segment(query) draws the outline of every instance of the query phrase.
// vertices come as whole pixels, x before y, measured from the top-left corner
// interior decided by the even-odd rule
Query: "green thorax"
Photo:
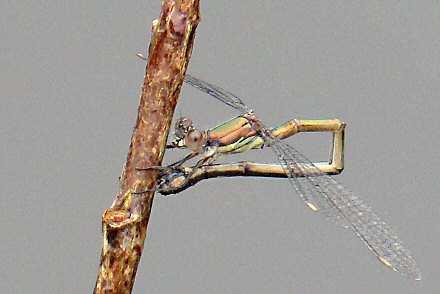
[[[218,145],[218,151],[221,153],[240,153],[252,149],[262,148],[264,144],[264,140],[259,136],[258,136],[256,131],[252,129],[248,119],[242,116],[237,116],[207,131],[209,143]],[[293,123],[290,121],[280,126],[270,130],[276,135],[283,132],[287,129],[292,127]]]

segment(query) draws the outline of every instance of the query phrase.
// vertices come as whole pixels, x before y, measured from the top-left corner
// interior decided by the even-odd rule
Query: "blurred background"
[[[440,287],[438,262],[440,233],[439,196],[439,133],[436,119],[440,109],[440,4],[433,1],[330,1],[215,1],[201,0],[202,21],[197,31],[194,49],[188,72],[239,95],[267,125],[277,125],[293,118],[339,118],[347,123],[345,170],[337,179],[352,190],[390,224],[411,251],[423,272],[422,281],[410,281],[382,265],[351,231],[338,228],[321,216],[310,212],[285,179],[237,178],[207,180],[177,195],[164,197],[156,195],[148,229],[148,237],[133,293],[436,293]],[[91,293],[95,283],[101,250],[101,214],[114,200],[136,117],[145,63],[134,54],[145,53],[149,44],[151,23],[160,13],[161,1],[110,2],[106,1],[20,1],[0,4],[0,55],[1,205],[0,283],[7,293]],[[175,114],[191,117],[199,128],[209,128],[237,115],[236,111],[185,85]],[[327,159],[332,136],[304,134],[288,141],[314,161]],[[268,149],[222,158],[224,162],[242,160],[274,162],[275,158]],[[186,153],[170,151],[166,155],[165,163],[181,157]]]

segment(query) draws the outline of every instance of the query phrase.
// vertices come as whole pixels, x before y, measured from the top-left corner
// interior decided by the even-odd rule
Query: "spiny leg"
[[[189,169],[181,165],[174,163],[165,167],[150,167],[143,169],[158,169],[162,170],[158,178],[163,181],[153,189],[134,192],[134,194],[141,194],[147,192],[153,191],[158,192],[165,192],[165,194],[171,194],[188,184],[191,177],[196,170],[205,164],[212,164],[218,156],[217,147],[213,146],[206,149],[201,158],[194,166]],[[188,157],[192,156],[191,158],[201,153],[199,152],[193,152],[184,159],[182,163],[186,161]],[[176,184],[172,182],[179,182]]]
[[[201,151],[194,151],[192,152],[183,158],[175,162],[168,165],[167,167],[177,167],[181,166],[186,162],[191,159],[201,154]]]
[[[211,146],[207,148],[203,154],[201,159],[191,168],[190,172],[186,173],[185,174],[183,181],[182,181],[176,186],[169,188],[167,192],[175,190],[179,190],[180,188],[185,186],[190,181],[191,177],[196,171],[197,170],[204,165],[211,165],[217,158],[219,154],[216,146]],[[175,166],[178,167],[180,166]]]
[[[194,151],[183,158],[179,160],[164,167],[162,166],[157,166],[141,167],[137,167],[136,170],[149,170],[153,169],[160,170],[166,170],[171,168],[175,168],[184,165],[182,164],[200,154],[200,151]]]

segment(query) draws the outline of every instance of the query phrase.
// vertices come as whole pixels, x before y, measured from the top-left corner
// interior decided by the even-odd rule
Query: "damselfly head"
[[[193,124],[192,120],[186,117],[181,117],[176,121],[174,131],[174,138],[172,142],[174,146],[182,148],[185,147],[184,144],[184,140],[186,135],[191,131],[195,129],[193,125]]]
[[[202,149],[205,145],[207,141],[207,135],[205,131],[200,131],[196,129],[193,129],[186,134],[185,139],[185,146],[190,149],[194,151],[198,151]]]

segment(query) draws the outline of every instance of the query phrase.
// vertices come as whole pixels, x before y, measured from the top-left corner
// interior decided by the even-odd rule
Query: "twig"
[[[200,19],[199,8],[199,0],[164,0],[160,18],[153,21],[152,36],[149,53],[147,69],[143,84],[137,120],[134,129],[126,161],[120,182],[119,193],[110,208],[103,212],[102,220],[103,241],[100,265],[94,293],[131,293],[137,269],[143,249],[154,193],[135,194],[131,192],[151,189],[155,186],[157,178],[157,170],[137,171],[136,167],[154,166],[161,165],[172,118],[184,76],[191,54],[196,27]]]

